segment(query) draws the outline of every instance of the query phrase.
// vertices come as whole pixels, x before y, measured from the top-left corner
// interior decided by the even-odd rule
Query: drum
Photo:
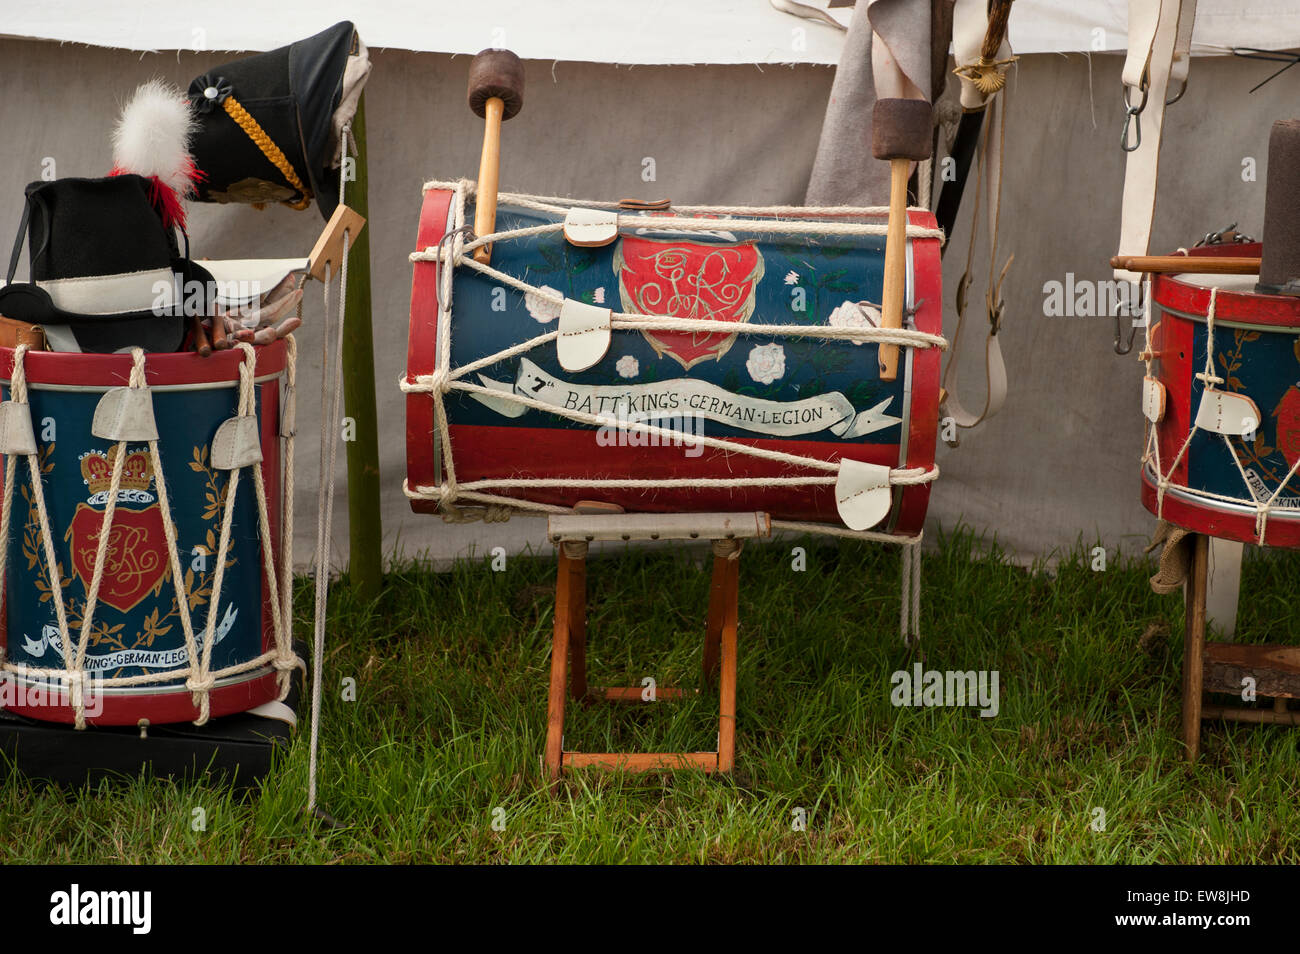
[[[237,712],[280,698],[296,660],[289,646],[287,567],[281,556],[281,385],[291,344],[278,342],[263,348],[242,347],[201,358],[194,353],[117,355],[29,352],[0,348],[6,505],[4,560],[3,708],[40,721],[110,725],[196,721]]]
[[[878,328],[887,210],[814,210],[681,207],[670,209],[501,194],[488,264],[477,262],[465,224],[474,220],[472,183],[427,184],[415,251],[407,368],[407,494],[417,512],[484,506],[558,513],[586,500],[642,512],[765,511],[776,517],[909,537],[921,531],[935,469],[941,336],[940,235],[929,212],[909,212],[905,330]],[[878,351],[891,343],[902,349],[897,377],[882,381]]]
[[[1152,513],[1191,531],[1247,543],[1284,547],[1300,546],[1300,369],[1300,299],[1253,293],[1257,276],[1197,275],[1194,262],[1199,254],[1259,257],[1262,248],[1256,242],[1191,249],[1188,274],[1154,274],[1151,287],[1153,310],[1146,355],[1148,370],[1144,381],[1143,404],[1148,426],[1143,465],[1142,502]]]

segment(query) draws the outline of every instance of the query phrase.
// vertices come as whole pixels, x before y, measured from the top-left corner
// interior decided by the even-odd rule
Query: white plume
[[[156,176],[182,198],[192,192],[190,142],[198,127],[185,96],[179,89],[156,78],[140,86],[124,108],[113,134],[114,165],[120,170],[144,176]]]

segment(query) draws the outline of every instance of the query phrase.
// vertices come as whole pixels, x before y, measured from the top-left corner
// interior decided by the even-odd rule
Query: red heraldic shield
[[[1278,450],[1282,453],[1289,466],[1294,468],[1300,455],[1300,389],[1293,385],[1287,390],[1274,412],[1276,419],[1276,437]]]
[[[162,518],[158,505],[154,504],[142,510],[133,510],[118,506],[114,512],[98,599],[123,613],[131,611],[163,578],[167,565]],[[68,530],[73,568],[88,592],[91,585],[103,521],[103,511],[85,503],[80,503]]]
[[[622,302],[625,312],[740,323],[747,322],[754,312],[756,288],[764,272],[763,260],[756,243],[710,244],[658,240],[639,236],[622,237],[615,259]],[[687,370],[701,361],[720,358],[731,346],[737,335],[713,332],[685,332],[643,331],[644,336],[658,355],[668,354]]]

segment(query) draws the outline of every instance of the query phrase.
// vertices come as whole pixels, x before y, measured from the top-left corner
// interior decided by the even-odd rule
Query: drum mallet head
[[[872,128],[872,150],[875,158],[889,161],[891,166],[890,206],[882,298],[882,327],[896,330],[903,327],[906,268],[907,186],[912,161],[926,160],[931,154],[933,131],[932,107],[926,100],[891,98],[878,100],[874,106]],[[892,381],[897,377],[898,345],[881,343],[879,347],[881,380]]]
[[[474,113],[485,120],[484,139],[479,172],[474,227],[476,236],[491,234],[495,229],[495,216],[499,184],[500,136],[501,123],[516,116],[522,107],[524,86],[524,71],[522,62],[512,51],[488,48],[476,54],[470,64],[468,88],[468,104]],[[482,246],[474,250],[474,259],[485,264],[490,260],[491,246]]]
[[[1257,293],[1300,295],[1300,120],[1278,120],[1273,124],[1269,140],[1265,210],[1259,281],[1255,289]]]
[[[504,109],[501,120],[508,120],[514,117],[522,107],[525,78],[523,64],[517,55],[506,49],[485,49],[474,56],[470,64],[468,87],[468,102],[471,110],[481,118],[487,118],[487,102],[494,97],[502,100]]]

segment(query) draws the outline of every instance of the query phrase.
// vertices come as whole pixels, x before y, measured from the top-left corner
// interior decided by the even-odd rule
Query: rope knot
[[[437,487],[437,497],[440,506],[445,506],[449,507],[453,506],[458,496],[457,484],[453,481],[449,480]]]
[[[447,394],[451,389],[452,376],[447,368],[437,368],[429,377],[429,386],[432,392],[439,394]]]
[[[189,677],[186,682],[186,688],[193,693],[197,694],[210,692],[215,686],[215,678],[210,674],[201,678],[194,676]]]

